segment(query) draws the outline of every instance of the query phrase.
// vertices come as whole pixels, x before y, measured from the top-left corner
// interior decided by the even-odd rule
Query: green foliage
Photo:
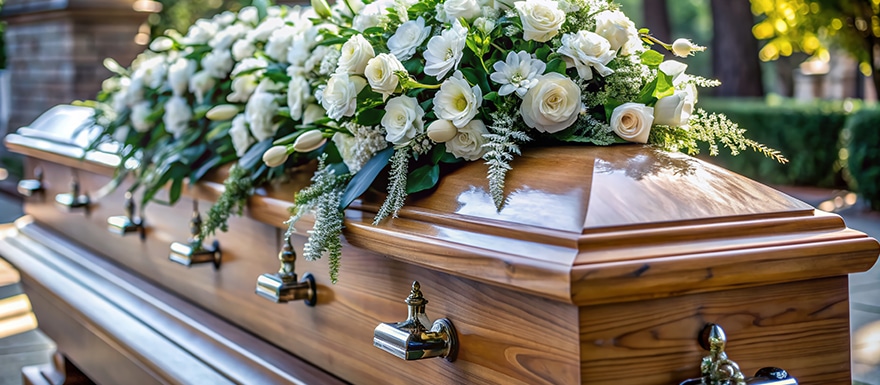
[[[770,184],[809,185],[828,187],[839,187],[843,183],[838,167],[834,167],[838,157],[838,137],[848,115],[843,102],[815,102],[809,103],[789,101],[768,102],[761,99],[701,99],[701,106],[708,111],[722,113],[748,130],[748,137],[780,151],[791,161],[785,165],[772,161],[757,153],[745,152],[735,156],[721,154],[711,161],[748,177]]]
[[[208,217],[203,226],[201,234],[203,239],[208,236],[213,235],[218,228],[225,232],[228,228],[227,220],[231,214],[241,215],[249,197],[253,194],[254,185],[254,181],[251,177],[249,169],[241,167],[235,163],[230,169],[228,178],[224,181],[224,190],[216,202],[208,211]]]
[[[843,136],[850,140],[845,152],[849,173],[851,177],[849,181],[852,189],[862,195],[869,203],[872,209],[880,211],[880,128],[880,108],[874,108],[861,110],[852,115],[847,121]]]
[[[252,0],[192,0],[188,1],[166,0],[158,0],[162,5],[162,9],[160,12],[150,15],[148,22],[154,37],[162,35],[166,30],[171,29],[179,32],[185,34],[190,26],[198,19],[209,17],[226,10],[236,11],[243,7],[252,3]]]

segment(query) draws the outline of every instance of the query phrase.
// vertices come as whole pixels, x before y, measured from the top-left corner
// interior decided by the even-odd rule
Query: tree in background
[[[643,5],[643,13],[646,15],[643,26],[649,29],[653,36],[663,41],[672,41],[672,35],[670,23],[670,18],[667,5],[667,0],[644,0]]]
[[[712,0],[711,5],[713,17],[713,42],[712,47],[713,71],[714,77],[721,81],[721,86],[717,88],[715,95],[720,96],[758,97],[764,96],[762,77],[762,73],[758,56],[758,43],[752,34],[751,27],[754,23],[754,17],[748,0]]]
[[[161,7],[160,11],[150,16],[147,22],[150,28],[150,35],[155,36],[161,35],[165,31],[169,29],[173,29],[183,34],[187,32],[189,26],[199,19],[213,16],[213,15],[227,10],[236,11],[243,7],[252,3],[252,0],[192,0],[188,1],[170,0],[159,0]]]
[[[860,71],[866,76],[870,76],[880,70],[880,59],[877,55],[880,48],[880,1],[876,0],[751,0],[753,13],[760,16],[760,20],[753,28],[754,37],[767,41],[760,51],[760,60],[769,61],[791,55],[797,52],[802,52],[826,61],[830,58],[828,47],[833,46],[839,47],[854,56],[860,63]],[[880,96],[880,76],[873,76],[873,85]]]

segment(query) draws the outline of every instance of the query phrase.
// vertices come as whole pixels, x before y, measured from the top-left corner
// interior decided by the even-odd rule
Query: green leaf
[[[661,71],[658,71],[658,76],[656,80],[656,86],[652,96],[658,99],[658,100],[664,97],[674,95],[674,89],[672,77],[666,74]]]
[[[550,47],[548,46],[541,46],[535,53],[538,60],[545,61],[545,62],[552,51]]]
[[[493,102],[497,102],[501,99],[497,92],[493,91],[488,93],[483,96],[483,99],[486,100]]]
[[[418,168],[411,172],[407,178],[407,187],[406,189],[407,193],[414,193],[432,188],[436,185],[439,179],[439,165],[433,164],[435,165],[426,165]]]
[[[624,103],[620,101],[615,99],[610,99],[605,103],[604,107],[605,111],[605,120],[609,122],[614,109],[623,104]]]
[[[446,152],[446,148],[444,143],[440,143],[435,146],[432,150],[431,158],[432,164],[438,164],[443,157]]]
[[[366,109],[359,112],[356,117],[356,123],[365,126],[375,126],[380,124],[382,118],[385,114],[385,110],[374,108]]]
[[[339,209],[343,210],[349,206],[353,201],[367,190],[381,171],[382,171],[389,162],[394,152],[394,147],[388,147],[374,155],[354,176],[347,185],[340,202]]]
[[[566,69],[567,67],[565,61],[559,58],[555,58],[548,63],[545,70],[545,75],[552,72],[556,72],[561,74],[566,75]]]
[[[642,63],[650,67],[654,68],[658,67],[664,60],[664,55],[656,51],[652,50],[648,50],[641,54],[640,58]]]
[[[347,37],[339,37],[335,38],[325,39],[318,43],[317,45],[322,46],[327,46],[339,44],[343,44],[349,40],[349,38]]]
[[[182,190],[183,180],[183,176],[173,178],[172,183],[169,194],[169,203],[174,204],[180,198]]]
[[[651,31],[647,28],[642,28],[637,31],[641,34],[649,34],[650,32]]]
[[[253,170],[262,159],[263,153],[271,147],[273,141],[271,138],[254,144],[239,160],[239,165],[248,170]]]

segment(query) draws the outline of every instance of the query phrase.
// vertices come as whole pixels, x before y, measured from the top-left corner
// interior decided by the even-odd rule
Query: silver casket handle
[[[80,194],[80,185],[77,176],[74,175],[70,185],[71,191],[68,193],[61,193],[56,195],[55,200],[57,204],[68,209],[70,211],[81,209],[88,215],[91,202],[88,194]]]
[[[202,222],[200,214],[198,210],[198,201],[194,199],[192,218],[190,222],[190,230],[191,236],[187,243],[177,242],[173,242],[170,246],[170,250],[169,259],[173,262],[189,267],[195,264],[212,263],[215,270],[219,270],[222,259],[222,253],[219,246],[219,242],[215,239],[210,247],[206,247],[202,244],[201,231]]]
[[[316,282],[314,276],[310,273],[306,273],[301,280],[297,281],[297,275],[295,271],[295,266],[296,254],[291,244],[289,236],[285,238],[282,249],[279,253],[278,258],[280,260],[281,266],[278,272],[273,274],[267,273],[258,277],[255,292],[260,296],[276,303],[285,303],[299,300],[303,300],[306,305],[311,307],[316,305],[317,297]]]
[[[134,216],[136,207],[131,191],[127,191],[125,194],[125,215],[112,216],[107,219],[108,227],[108,231],[124,236],[126,234],[135,232],[139,233],[141,240],[145,240],[146,234],[143,218]]]
[[[405,301],[408,306],[408,319],[402,322],[392,323],[381,323],[374,330],[374,346],[386,352],[405,360],[416,360],[437,357],[442,357],[451,362],[456,359],[458,348],[457,334],[452,322],[445,318],[437,319],[432,323],[425,313],[425,307],[428,302],[422,295],[419,282],[415,280],[412,285],[411,292]]]
[[[690,379],[680,383],[680,385],[798,385],[798,381],[784,370],[776,367],[766,367],[758,370],[755,376],[746,378],[736,363],[730,359],[724,351],[727,341],[725,333],[719,325],[710,323],[703,330],[699,338],[701,346],[711,353],[702,359],[701,366],[701,377]]]
[[[17,185],[17,190],[19,194],[25,197],[31,197],[37,195],[43,196],[45,192],[43,184],[43,173],[41,167],[36,167],[34,170],[34,179],[24,179],[19,181]]]

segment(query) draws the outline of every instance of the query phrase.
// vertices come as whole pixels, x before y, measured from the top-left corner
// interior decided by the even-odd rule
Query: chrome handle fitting
[[[43,178],[43,173],[41,167],[36,167],[34,170],[34,179],[24,179],[19,181],[17,185],[17,190],[19,194],[25,197],[31,197],[35,195],[40,195],[41,197],[46,193],[42,182]]]
[[[202,222],[200,214],[198,210],[198,201],[194,199],[192,218],[190,222],[190,230],[191,236],[187,243],[173,242],[170,246],[170,250],[169,259],[174,262],[189,267],[195,264],[212,263],[215,270],[219,269],[221,264],[222,256],[218,241],[214,240],[210,248],[204,248],[201,237],[201,230]]]
[[[296,254],[290,242],[290,238],[286,236],[282,249],[279,253],[278,258],[280,260],[281,266],[278,272],[273,274],[267,273],[260,276],[257,281],[256,288],[256,294],[276,303],[286,303],[292,301],[303,300],[306,305],[311,307],[315,306],[317,299],[315,277],[310,273],[306,273],[301,280],[297,281],[297,275],[295,271],[295,266]]]
[[[131,192],[127,191],[125,194],[125,215],[116,216],[112,216],[107,219],[108,226],[108,230],[112,233],[124,236],[129,233],[138,232],[142,241],[145,240],[146,234],[142,217],[135,217],[135,210],[136,206]]]
[[[406,321],[395,323],[381,323],[374,330],[374,346],[402,359],[407,360],[416,360],[437,357],[442,357],[451,362],[456,359],[458,349],[457,334],[452,322],[445,318],[438,319],[432,323],[425,313],[425,309],[428,302],[421,294],[419,281],[414,281],[412,285],[411,294],[405,299],[408,306],[408,316]],[[430,330],[426,325],[431,325]]]
[[[80,186],[77,177],[74,175],[70,185],[71,189],[71,193],[61,193],[56,195],[55,199],[56,203],[66,208],[70,211],[81,209],[88,215],[89,212],[90,200],[87,194],[80,194]]]
[[[718,324],[709,323],[702,331],[699,338],[700,345],[711,353],[702,359],[701,366],[701,377],[687,380],[679,385],[798,385],[798,381],[783,369],[772,367],[766,367],[758,370],[754,377],[745,378],[739,367],[734,361],[730,360],[724,350],[726,346],[727,339],[723,330]]]

